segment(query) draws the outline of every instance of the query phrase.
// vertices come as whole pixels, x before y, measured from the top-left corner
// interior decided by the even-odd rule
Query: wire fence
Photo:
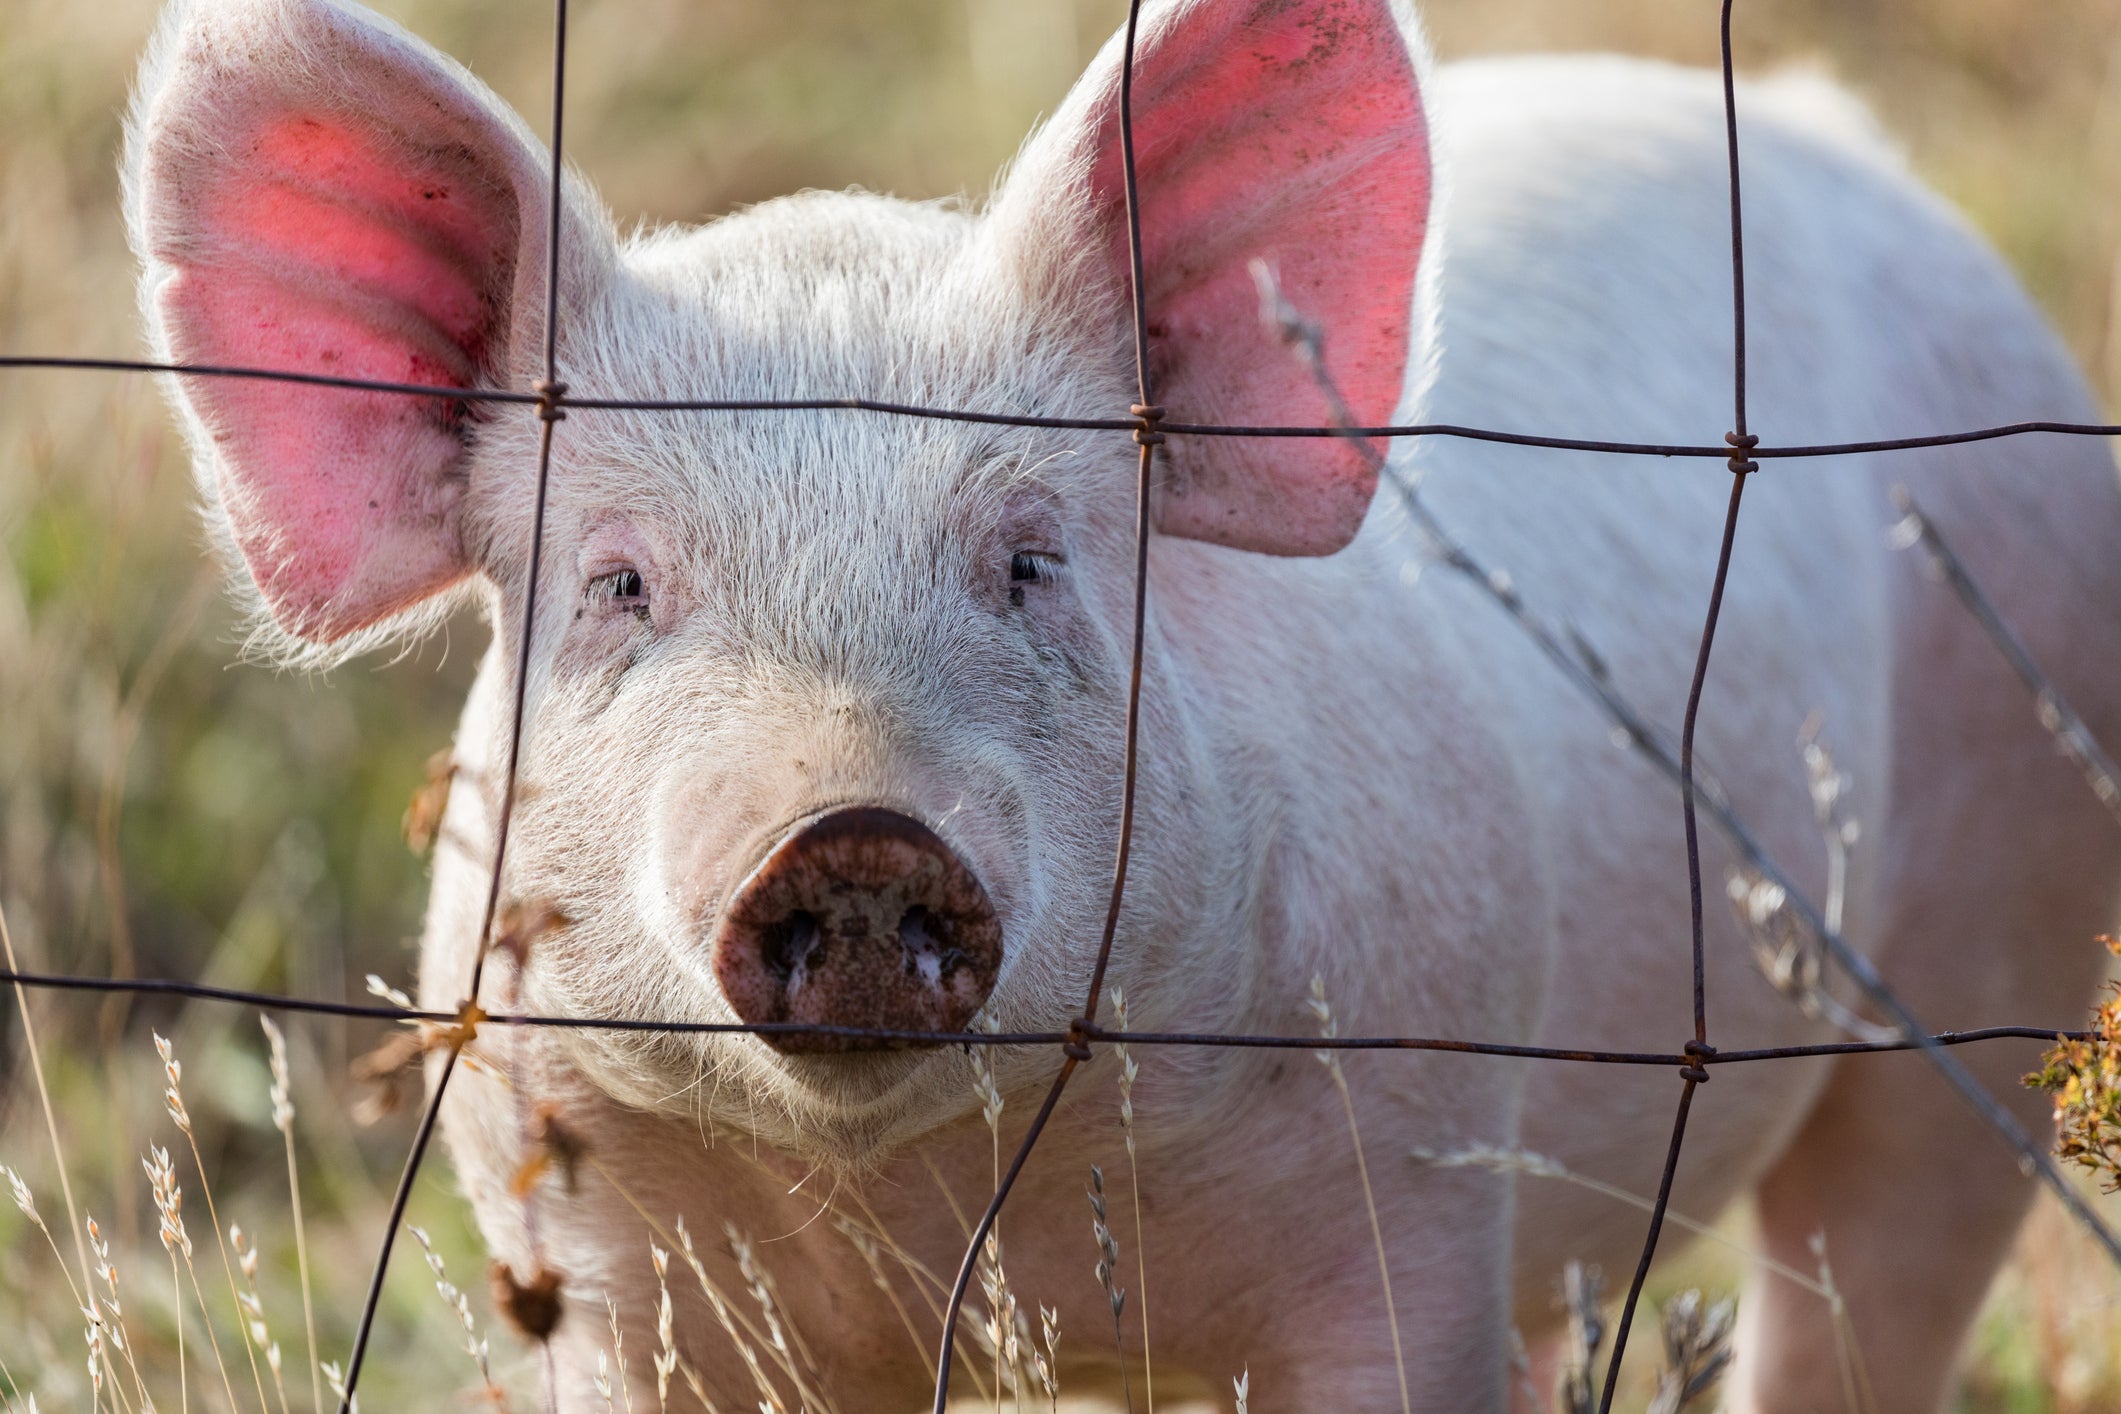
[[[1696,732],[1747,483],[1765,461],[1916,450],[2027,436],[2120,437],[2121,425],[2034,420],[1928,435],[1826,444],[1766,445],[1747,430],[1745,231],[1731,29],[1733,0],[1722,0],[1719,37],[1730,218],[1732,427],[1721,443],[1663,444],[1600,440],[1451,424],[1355,425],[1326,376],[1316,330],[1281,306],[1282,335],[1317,380],[1336,418],[1329,426],[1257,426],[1193,423],[1171,418],[1155,400],[1134,141],[1133,87],[1140,0],[1129,0],[1120,77],[1119,119],[1137,400],[1122,418],[1039,417],[845,397],[713,400],[577,396],[561,379],[558,360],[568,0],[554,0],[543,377],[526,390],[397,383],[292,370],[53,355],[0,354],[0,370],[57,369],[245,380],[533,408],[542,423],[502,789],[477,952],[462,1006],[455,1013],[294,997],[178,980],[54,975],[0,968],[0,979],[23,989],[160,995],[335,1017],[432,1024],[443,1051],[394,1193],[344,1374],[340,1414],[351,1414],[393,1247],[460,1056],[482,1026],[826,1038],[896,1045],[1058,1048],[1061,1064],[968,1240],[944,1313],[934,1392],[934,1414],[945,1414],[959,1317],[984,1243],[1071,1078],[1097,1045],[1423,1051],[1596,1065],[1674,1067],[1681,1083],[1651,1215],[1616,1328],[1597,1409],[1606,1414],[1615,1396],[1633,1316],[1658,1246],[1696,1095],[1718,1067],[1798,1058],[1918,1051],[2121,1268],[2121,1238],[2093,1211],[2051,1155],[1949,1051],[1958,1046],[2003,1039],[2088,1040],[2094,1033],[2018,1024],[1939,1032],[1927,1028],[1776,861],[1718,788],[1696,770]],[[1137,448],[1131,632],[1117,835],[1107,910],[1080,1015],[1061,1030],[940,1032],[798,1023],[721,1023],[485,1012],[476,1000],[495,946],[510,828],[515,810],[554,439],[570,408],[680,413],[837,411],[1020,427],[1129,433]],[[1152,479],[1157,450],[1171,437],[1343,439],[1358,447],[1447,567],[1507,615],[1626,745],[1677,786],[1685,831],[1690,902],[1691,1034],[1674,1050],[1617,1051],[1416,1036],[1305,1036],[1110,1030],[1095,1021],[1125,896],[1134,829]],[[1543,621],[1502,576],[1449,534],[1411,484],[1370,444],[1400,438],[1455,438],[1569,452],[1724,460],[1732,481],[1679,737],[1671,742],[1611,684],[1589,646]],[[1699,825],[1704,812],[1756,874],[1779,888],[1794,919],[1886,1022],[1889,1037],[1725,1051],[1710,1043]],[[1906,492],[1897,490],[1903,544],[1920,546],[2032,696],[2039,722],[2083,772],[2096,797],[2121,821],[2121,773],[1943,537]]]

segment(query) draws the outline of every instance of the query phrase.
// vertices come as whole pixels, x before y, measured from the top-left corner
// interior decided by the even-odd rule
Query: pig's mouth
[[[732,893],[713,943],[713,971],[733,1010],[747,1024],[815,1028],[766,1031],[761,1038],[783,1053],[808,1054],[896,1049],[923,1044],[917,1033],[959,1033],[968,1027],[994,986],[1002,957],[1002,929],[980,880],[933,830],[911,816],[884,806],[856,805],[833,808],[795,822]]]

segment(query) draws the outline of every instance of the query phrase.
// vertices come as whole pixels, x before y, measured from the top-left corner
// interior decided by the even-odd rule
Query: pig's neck
[[[1340,1030],[1510,1036],[1529,1034],[1535,989],[1494,984],[1544,947],[1541,871],[1525,786],[1501,733],[1506,719],[1465,665],[1458,635],[1437,618],[1456,599],[1398,573],[1418,556],[1392,512],[1380,511],[1351,549],[1325,560],[1277,559],[1167,539],[1156,542],[1152,576],[1164,661],[1160,682],[1183,723],[1159,742],[1145,735],[1143,768],[1161,802],[1139,821],[1145,839],[1194,839],[1198,887],[1167,920],[1156,970],[1185,980],[1173,1019],[1192,1028],[1309,1035],[1319,1024],[1308,1002],[1317,975]],[[1235,916],[1213,904],[1222,884],[1244,902]]]

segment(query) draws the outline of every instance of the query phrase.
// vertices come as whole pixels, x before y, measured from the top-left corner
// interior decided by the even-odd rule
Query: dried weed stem
[[[1040,1304],[1042,1349],[1034,1348],[1032,1354],[1037,1376],[1048,1399],[1051,1414],[1058,1414],[1058,1399],[1059,1379],[1057,1349],[1059,1334],[1059,1312]]]
[[[1555,1401],[1559,1414],[1596,1414],[1600,1392],[1594,1373],[1606,1330],[1602,1308],[1603,1280],[1599,1270],[1572,1259],[1563,1268],[1560,1296],[1567,1318],[1567,1349],[1561,1369],[1557,1374]]]
[[[1510,1149],[1475,1143],[1455,1150],[1441,1151],[1418,1148],[1410,1151],[1410,1157],[1429,1166],[1447,1168],[1477,1168],[1569,1182],[1647,1213],[1655,1207],[1651,1198],[1574,1171],[1549,1156],[1519,1149]],[[1690,1233],[1708,1239],[1757,1264],[1770,1273],[1832,1303],[1839,1297],[1813,1277],[1733,1238],[1713,1226],[1668,1209],[1666,1221]]]
[[[132,1379],[138,1408],[144,1411],[152,1410],[153,1406],[136,1363],[133,1343],[125,1326],[119,1295],[117,1269],[110,1259],[109,1246],[91,1215],[84,1220],[88,1246],[95,1257],[97,1270],[106,1283],[107,1294],[102,1306],[114,1318],[111,1330],[112,1343],[125,1357]],[[4,1373],[4,1366],[0,1366],[0,1373]]]
[[[307,1350],[313,1409],[323,1408],[305,1218],[292,1129],[295,1113],[291,1100],[291,1074],[284,1034],[270,1016],[262,1013],[259,1020],[269,1045],[270,1092],[273,1125],[282,1135],[289,1186]]]
[[[54,1167],[67,1211],[70,1230],[84,1282],[91,1282],[89,1257],[81,1236],[81,1220],[71,1188],[68,1171],[42,1062],[40,1048],[28,1005],[26,988],[19,981],[14,984],[18,1015],[23,1031],[24,1048],[29,1060],[51,1146]],[[18,975],[21,970],[7,922],[4,907],[0,907],[0,948],[4,953],[8,969]]]
[[[1128,1162],[1137,1256],[1137,1301],[1143,1338],[1145,1398],[1148,1414],[1154,1414],[1155,1408],[1146,1271],[1146,1241],[1142,1222],[1137,1149],[1134,1127],[1133,1087],[1139,1073],[1139,1065],[1124,1043],[1115,1043],[1115,1053],[1119,1063],[1120,1119]],[[1128,1005],[1122,987],[1115,982],[1112,992],[1117,1031],[1124,1033],[1129,1029]]]
[[[238,1325],[261,1409],[270,1408],[249,1328],[242,1318],[243,1307],[232,1261],[208,1178],[193,1130],[192,1122],[181,1093],[181,1064],[175,1057],[171,1043],[157,1032],[150,1032],[163,1065],[167,1082],[164,1097],[168,1112],[187,1142],[207,1206],[232,1301],[236,1308]],[[218,1343],[201,1295],[202,1315],[207,1321],[209,1334],[219,1359]],[[236,1404],[231,1391],[231,1407]],[[187,1246],[186,1255],[189,1264],[190,1252]]]
[[[993,1401],[996,1414],[1000,1414],[1005,1389],[1015,1389],[1020,1407],[1022,1384],[1016,1323],[1018,1304],[1007,1282],[1002,1259],[1000,1214],[996,1215],[982,1248],[979,1277],[988,1308],[987,1323],[981,1335],[993,1354]],[[978,1048],[967,1049],[975,1076],[974,1088],[990,1138],[992,1184],[998,1189],[1001,1179],[999,1120],[1005,1106],[986,1054]],[[991,1033],[997,1024],[989,1017],[984,1023]]]
[[[935,1360],[928,1341],[924,1340],[884,1267],[882,1246],[866,1227],[843,1214],[835,1213],[834,1224],[862,1258],[870,1273],[872,1283],[886,1296],[926,1367],[931,1385],[935,1378]]]
[[[800,1402],[807,1408],[814,1407],[826,1414],[837,1414],[836,1406],[828,1394],[803,1377],[806,1369],[813,1379],[820,1379],[815,1360],[792,1320],[784,1321],[777,1288],[770,1273],[758,1259],[753,1241],[730,1223],[724,1223],[724,1233],[732,1256],[738,1261],[739,1270],[766,1323],[768,1345],[776,1354],[777,1360],[795,1385]]]
[[[231,1225],[228,1236],[243,1278],[243,1289],[239,1294],[239,1302],[253,1345],[265,1352],[281,1414],[288,1414],[288,1405],[282,1377],[282,1362],[280,1349],[270,1335],[257,1285],[258,1254],[256,1246],[245,1239],[239,1225]]]
[[[82,1288],[75,1283],[64,1256],[57,1247],[55,1238],[35,1205],[33,1194],[27,1183],[16,1170],[0,1164],[0,1173],[5,1175],[10,1187],[14,1203],[27,1220],[44,1236],[77,1307],[83,1307],[93,1296],[84,1296]]]
[[[1104,1178],[1100,1166],[1093,1164],[1091,1168],[1092,1182],[1087,1194],[1093,1213],[1093,1237],[1100,1253],[1094,1273],[1108,1300],[1113,1321],[1116,1350],[1128,1412],[1132,1414],[1131,1390],[1124,1351],[1122,1316],[1126,1292],[1116,1285],[1118,1254],[1116,1243],[1110,1232],[1106,1206]]]
[[[492,1377],[487,1340],[479,1334],[466,1294],[449,1279],[443,1261],[424,1228],[407,1223],[407,1229],[418,1243],[435,1282],[436,1291],[456,1319],[463,1336],[462,1348],[473,1361],[479,1373],[482,1394],[498,1408],[506,1409],[506,1395]]]
[[[1878,1406],[1852,1322],[1834,1280],[1827,1254],[1826,1234],[1822,1231],[1813,1234],[1808,1243],[1819,1264],[1819,1284],[1828,1301],[1835,1320],[1837,1355],[1844,1388],[1845,1406],[1855,1414],[1876,1414]]]
[[[789,1414],[778,1389],[766,1373],[753,1342],[740,1332],[741,1313],[733,1311],[727,1298],[710,1278],[696,1251],[688,1229],[681,1215],[675,1223],[678,1249],[693,1273],[717,1320],[743,1360],[761,1400],[761,1410],[771,1409],[776,1414]]]
[[[1411,1414],[1411,1402],[1386,1249],[1352,1097],[1337,1051],[1325,1050],[1314,1053],[1330,1074],[1341,1099],[1348,1124],[1374,1242],[1398,1379],[1402,1414]],[[1338,1025],[1326,996],[1322,975],[1314,973],[1306,1006],[1317,1021],[1322,1039],[1338,1037]]]

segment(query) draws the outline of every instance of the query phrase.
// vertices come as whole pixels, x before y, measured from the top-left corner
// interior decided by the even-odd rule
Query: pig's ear
[[[1251,261],[1266,261],[1292,305],[1324,329],[1327,366],[1354,415],[1364,425],[1388,422],[1402,393],[1416,284],[1430,217],[1432,166],[1421,89],[1425,49],[1404,0],[1180,0],[1143,6],[1131,95],[1154,393],[1172,421],[1297,425],[1330,425],[1328,403],[1307,371],[1263,324]],[[1163,533],[1284,555],[1326,554],[1343,547],[1361,526],[1376,480],[1358,451],[1341,440],[1172,438],[1156,521]],[[1090,251],[1091,278],[1125,294],[1128,258],[1119,121],[1120,39],[1113,40],[1022,157],[991,212],[998,240],[1032,285],[1084,278],[1073,252]]]
[[[128,231],[142,267],[141,304],[157,354],[175,362],[259,367],[461,388],[520,380],[541,345],[550,164],[542,147],[497,98],[452,61],[385,21],[323,0],[177,0],[167,8],[136,87],[125,162]],[[470,573],[463,514],[475,410],[458,401],[223,378],[173,379],[212,522],[245,562],[265,607],[280,629],[312,645],[342,644],[403,615]],[[569,196],[569,283],[579,288],[612,240],[593,200]]]

